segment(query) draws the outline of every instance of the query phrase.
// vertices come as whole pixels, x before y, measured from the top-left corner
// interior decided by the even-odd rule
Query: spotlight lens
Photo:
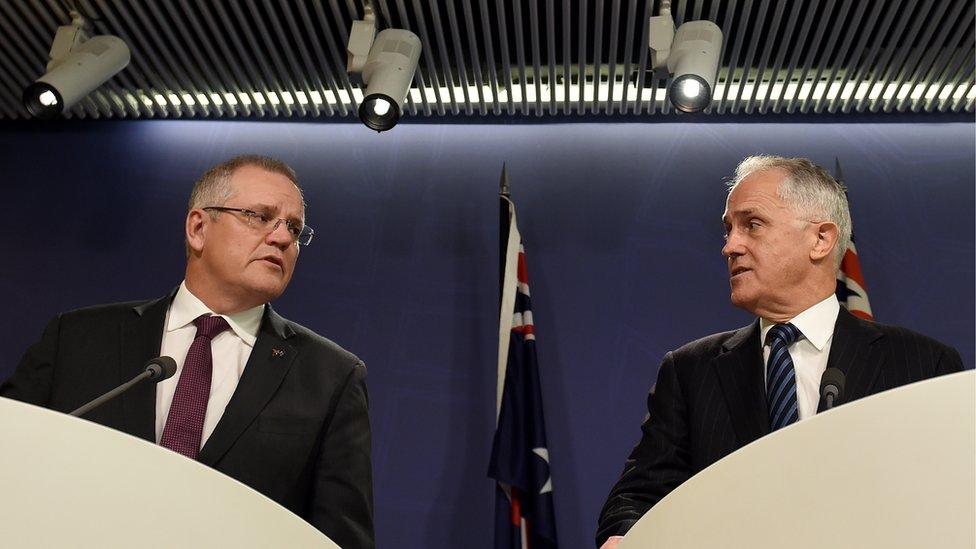
[[[62,97],[58,90],[45,82],[40,81],[36,81],[25,88],[22,97],[24,106],[33,117],[41,119],[50,119],[59,115],[64,108],[64,105]]]
[[[371,107],[375,115],[380,116],[386,115],[389,111],[391,106],[389,101],[385,99],[381,98],[376,98],[372,103]]]
[[[399,105],[387,95],[377,93],[366,96],[359,107],[359,116],[361,121],[368,127],[377,131],[385,131],[390,129],[396,125],[401,114]]]
[[[681,84],[680,89],[680,93],[687,97],[692,98],[697,97],[701,92],[702,87],[700,83],[693,79],[685,79]]]
[[[669,86],[669,100],[675,108],[681,111],[690,113],[702,111],[710,104],[712,92],[707,82],[700,76],[693,74],[685,74],[675,78]]]
[[[46,90],[41,93],[38,99],[41,104],[45,106],[52,106],[58,103],[57,97],[50,90]]]

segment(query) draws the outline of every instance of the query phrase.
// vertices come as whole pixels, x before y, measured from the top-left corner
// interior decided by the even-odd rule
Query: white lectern
[[[798,423],[744,447],[697,474],[659,502],[624,537],[619,549],[654,548],[678,549],[727,548],[882,548],[887,549],[908,548],[973,549],[976,545],[976,373],[969,371],[916,383],[855,401]]]
[[[0,397],[0,545],[7,547],[127,547],[200,547],[269,548],[274,547],[337,548],[326,536],[277,503],[239,482],[198,463],[150,443],[91,422]]]

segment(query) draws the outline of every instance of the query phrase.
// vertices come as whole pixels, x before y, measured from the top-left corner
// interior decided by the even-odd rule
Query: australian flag
[[[854,315],[867,320],[874,320],[865,286],[865,282],[858,256],[853,235],[852,235],[837,273],[836,295],[839,303],[850,311]],[[844,187],[844,184],[839,159],[835,159],[836,180]]]
[[[502,228],[500,337],[497,397],[497,422],[488,474],[496,480],[495,547],[501,549],[557,548],[551,479],[535,344],[535,335],[524,254],[515,219],[515,209],[507,194],[507,172],[503,169],[503,191],[501,197]]]

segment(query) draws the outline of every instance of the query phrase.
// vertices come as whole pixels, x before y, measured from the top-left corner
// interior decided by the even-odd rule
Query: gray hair
[[[746,157],[736,168],[733,181],[728,185],[730,193],[740,182],[751,174],[777,169],[786,174],[778,189],[779,196],[798,215],[806,217],[810,220],[827,220],[838,226],[838,241],[835,251],[835,264],[839,267],[851,239],[852,225],[845,187],[834,179],[826,170],[805,158],[792,158],[764,155]]]
[[[233,188],[229,181],[236,170],[245,166],[254,166],[287,177],[297,188],[304,204],[304,198],[302,190],[297,180],[297,176],[293,169],[285,163],[273,158],[257,155],[241,155],[221,163],[207,170],[195,184],[191,192],[188,205],[189,209],[202,208],[210,206],[223,206],[233,195]],[[211,212],[211,216],[215,218],[219,212]]]

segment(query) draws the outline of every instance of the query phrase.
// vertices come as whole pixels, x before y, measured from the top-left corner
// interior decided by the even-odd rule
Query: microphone
[[[825,411],[831,409],[835,404],[843,395],[845,383],[845,376],[844,372],[836,368],[827,368],[823,375],[821,382],[821,397],[825,402]]]
[[[143,372],[127,382],[104,394],[71,412],[69,415],[79,417],[106,402],[125,392],[134,386],[145,380],[150,380],[156,383],[173,376],[175,374],[177,367],[175,360],[167,356],[161,356],[148,361]]]

